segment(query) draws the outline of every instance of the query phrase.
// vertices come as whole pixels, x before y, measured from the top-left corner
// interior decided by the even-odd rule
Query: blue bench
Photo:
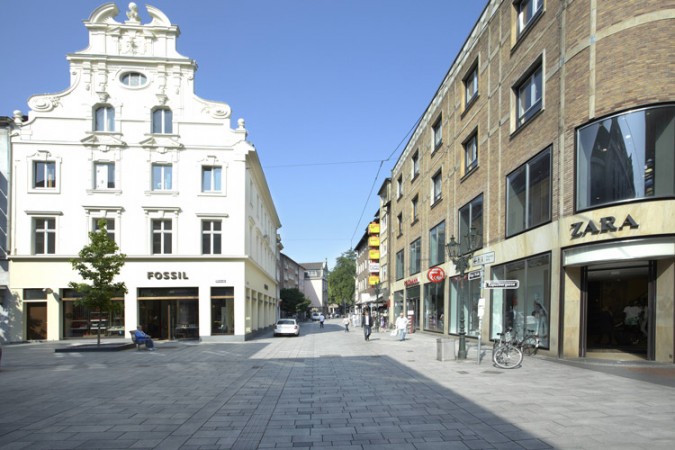
[[[133,343],[136,345],[137,350],[140,350],[143,345],[145,344],[146,340],[145,338],[141,338],[137,339],[135,334],[135,330],[130,330],[129,332]]]

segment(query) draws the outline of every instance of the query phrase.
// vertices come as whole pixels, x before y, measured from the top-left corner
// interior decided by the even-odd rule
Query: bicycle
[[[504,369],[511,369],[521,365],[523,358],[523,354],[519,347],[514,342],[511,336],[511,331],[510,329],[505,333],[497,333],[499,339],[495,341],[493,348],[493,363],[497,366]]]
[[[541,341],[539,335],[535,333],[535,330],[528,329],[523,340],[519,342],[519,346],[521,350],[525,355],[530,356],[535,355],[537,352]]]

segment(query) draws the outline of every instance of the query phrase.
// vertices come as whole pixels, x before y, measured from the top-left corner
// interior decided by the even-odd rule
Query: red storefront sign
[[[442,282],[445,278],[445,274],[444,270],[440,267],[433,267],[428,270],[427,275],[428,280],[434,283],[438,283]]]

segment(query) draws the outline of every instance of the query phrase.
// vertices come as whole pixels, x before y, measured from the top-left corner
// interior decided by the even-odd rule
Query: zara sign
[[[617,227],[616,218],[612,216],[604,217],[600,219],[599,224],[592,220],[589,220],[585,222],[576,222],[571,225],[571,239],[581,238],[589,233],[595,235],[610,232],[620,231],[627,227],[630,229],[637,229],[640,225],[628,214],[620,226]]]

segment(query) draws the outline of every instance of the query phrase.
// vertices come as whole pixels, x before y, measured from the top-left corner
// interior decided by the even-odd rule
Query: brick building
[[[675,9],[666,2],[603,2],[588,0],[490,0],[441,83],[391,173],[391,193],[381,199],[390,217],[387,258],[380,265],[388,265],[393,315],[405,310],[420,331],[488,340],[509,326],[521,335],[531,330],[540,335],[545,352],[553,356],[672,361],[675,350],[673,295],[675,288],[675,232],[668,218],[675,216],[675,52]],[[463,272],[449,257],[447,244],[454,240],[468,265]],[[492,288],[507,280],[517,281],[517,289]],[[444,271],[447,277],[430,277],[431,269]]]

